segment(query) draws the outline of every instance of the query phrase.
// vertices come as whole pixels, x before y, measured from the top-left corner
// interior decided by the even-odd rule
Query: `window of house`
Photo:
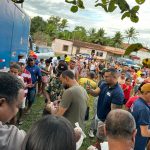
[[[95,50],[92,50],[91,53],[91,55],[95,54]]]
[[[96,56],[98,56],[102,57],[103,56],[103,52],[98,52],[97,51]]]
[[[68,45],[63,45],[63,51],[68,51],[69,47]]]

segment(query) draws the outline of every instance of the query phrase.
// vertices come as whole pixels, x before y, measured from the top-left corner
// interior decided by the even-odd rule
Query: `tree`
[[[96,36],[96,29],[95,28],[90,28],[87,32],[87,37],[88,35],[87,39],[89,43],[90,42],[94,43]]]
[[[133,23],[134,21],[135,23],[139,21],[139,17],[137,15],[140,8],[140,5],[144,3],[146,1],[144,0],[136,0],[134,1],[138,4],[135,6],[134,6],[131,8],[128,3],[127,0],[96,0],[95,3],[95,7],[100,7],[105,10],[104,11],[108,12],[112,12],[115,11],[116,8],[118,8],[122,11],[120,12],[122,15],[121,19],[123,19],[127,17],[129,17]],[[83,0],[65,0],[66,3],[68,3],[72,4],[72,6],[70,10],[74,13],[78,11],[78,9],[85,9]]]
[[[50,37],[51,41],[55,38],[61,38],[63,37],[63,33],[62,33],[65,28],[67,27],[67,23],[68,23],[67,19],[61,19],[60,17],[56,16],[51,16],[47,21],[47,26],[45,31]]]
[[[64,30],[67,26],[68,22],[67,19],[61,19],[61,18],[57,16],[55,17],[56,16],[52,16],[47,20],[48,24],[50,24],[56,27],[56,28],[59,32]]]
[[[106,34],[104,29],[102,28],[100,28],[96,34],[95,38],[94,43],[104,45],[105,41],[105,36],[104,38],[105,34]]]
[[[49,35],[46,34],[40,31],[37,32],[33,34],[33,40],[35,41],[39,41],[37,42],[41,41],[39,42],[48,44],[50,43],[50,39]]]
[[[42,31],[40,32],[45,32],[47,24],[42,18],[43,17],[36,16],[38,17],[33,17],[35,18],[31,19],[31,30],[30,28],[31,35],[32,35],[37,32]]]
[[[116,47],[120,47],[123,41],[123,37],[121,33],[122,32],[116,32],[115,35],[112,40],[113,40],[113,46]]]
[[[68,31],[69,30],[65,30],[59,33],[59,37],[58,38],[66,40],[71,40],[72,38],[72,32]]]
[[[138,33],[134,27],[131,27],[131,28],[125,31],[126,36],[124,36],[128,39],[128,43],[130,43],[130,40],[134,41],[138,39],[137,38]]]
[[[86,30],[84,27],[80,26],[76,26],[72,32],[72,39],[75,40],[87,41],[87,37]]]
[[[62,19],[59,25],[59,30],[62,31],[66,28],[68,27],[68,20],[66,19]]]

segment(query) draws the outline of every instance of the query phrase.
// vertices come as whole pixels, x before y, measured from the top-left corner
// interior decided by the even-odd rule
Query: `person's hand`
[[[87,150],[99,150],[94,146],[92,145],[88,147]]]
[[[81,137],[82,131],[78,128],[74,128],[75,134],[75,139],[77,143]]]
[[[60,100],[56,100],[53,102],[54,106],[58,106],[60,102]]]
[[[47,103],[45,109],[49,112],[51,113],[51,103]]]
[[[98,125],[98,133],[100,136],[105,137],[104,126],[106,125],[102,124],[104,125]]]
[[[86,87],[87,92],[90,92],[91,88],[90,84],[89,86],[88,84]]]

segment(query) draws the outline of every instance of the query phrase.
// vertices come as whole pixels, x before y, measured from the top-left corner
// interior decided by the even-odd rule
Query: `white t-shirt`
[[[137,79],[139,83],[138,84],[138,85],[142,83],[142,81],[143,83],[145,79],[140,77],[137,78]]]
[[[95,64],[91,64],[90,69],[90,71],[94,71],[96,67],[95,68]]]

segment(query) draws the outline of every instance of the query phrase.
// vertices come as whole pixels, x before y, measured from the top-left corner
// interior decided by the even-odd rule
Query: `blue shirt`
[[[131,112],[134,117],[136,124],[137,132],[135,142],[135,146],[134,150],[145,150],[146,144],[147,146],[148,139],[147,137],[143,137],[141,134],[141,131],[140,126],[143,125],[147,126],[148,125],[149,127],[150,123],[150,110],[148,104],[141,98],[140,98],[136,101],[135,101],[131,108]]]
[[[98,118],[102,121],[106,121],[105,120],[108,114],[111,110],[111,104],[122,105],[123,105],[124,99],[124,95],[122,90],[119,84],[118,83],[114,86],[112,87],[108,87],[110,86],[106,83],[104,81],[99,87],[101,91],[100,92],[98,100],[97,110],[97,114]]]
[[[29,66],[26,66],[26,68],[31,74],[32,82],[33,84],[39,80],[40,78],[41,80],[41,71],[39,67],[37,65],[31,66],[27,65]]]

